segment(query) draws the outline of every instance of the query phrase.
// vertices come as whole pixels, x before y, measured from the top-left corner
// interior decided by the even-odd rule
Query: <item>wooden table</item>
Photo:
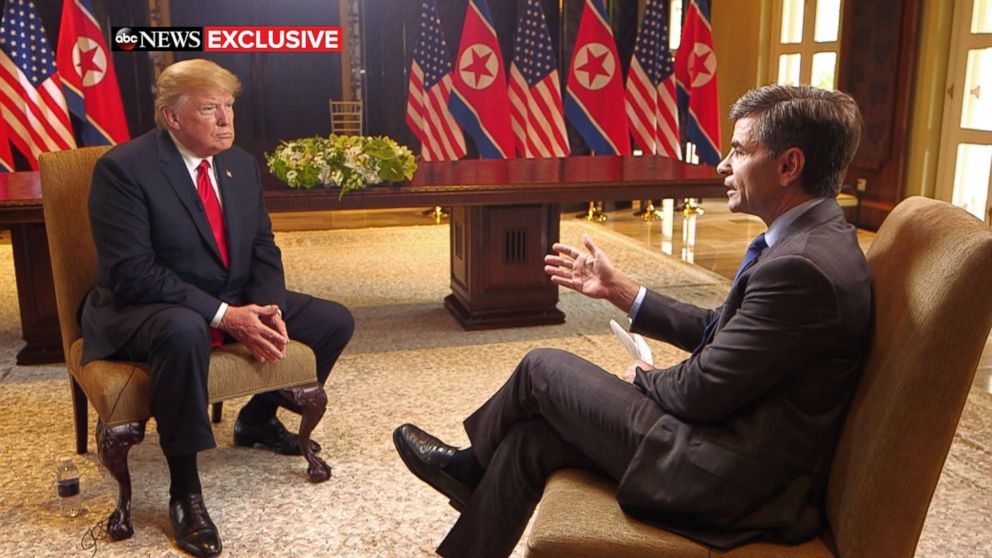
[[[26,346],[17,354],[17,364],[25,365],[63,361],[63,355],[48,246],[41,201],[40,181],[37,172],[18,172],[14,173],[0,173],[0,227],[10,229],[22,333]]]
[[[406,184],[373,186],[338,199],[338,189],[292,190],[282,188],[265,191],[270,212],[347,209],[376,209],[442,205],[450,207],[451,294],[444,299],[445,306],[466,329],[563,323],[565,315],[557,308],[558,290],[543,273],[543,257],[559,237],[560,203],[595,201],[724,196],[726,189],[712,168],[689,165],[661,157],[573,157],[565,159],[492,160],[422,163],[412,181]],[[37,173],[0,174],[0,227],[11,228],[23,336],[28,345],[18,354],[18,365],[62,360],[61,344]]]

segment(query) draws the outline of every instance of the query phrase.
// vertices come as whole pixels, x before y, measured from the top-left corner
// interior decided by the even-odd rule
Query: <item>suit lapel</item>
[[[166,130],[159,130],[158,147],[160,161],[162,165],[163,174],[186,209],[199,233],[211,250],[218,262],[222,263],[219,251],[203,206],[189,172],[171,138]]]

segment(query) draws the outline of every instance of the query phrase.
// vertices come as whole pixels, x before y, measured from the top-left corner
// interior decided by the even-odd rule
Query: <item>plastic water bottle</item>
[[[56,479],[57,493],[59,497],[59,508],[62,516],[71,518],[79,516],[82,512],[79,476],[79,472],[71,458],[65,457],[58,460],[56,470]]]

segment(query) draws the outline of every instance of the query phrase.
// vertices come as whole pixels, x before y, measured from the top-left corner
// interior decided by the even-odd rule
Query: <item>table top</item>
[[[607,156],[576,156],[560,159],[469,160],[443,162],[421,162],[412,180],[404,183],[373,186],[347,194],[339,201],[339,188],[317,188],[310,190],[295,190],[284,187],[265,191],[265,195],[270,212],[312,210],[393,208],[438,205],[502,205],[643,199],[721,196],[726,195],[722,179],[711,167],[692,165],[660,156],[625,157]],[[37,172],[0,173],[0,224],[42,222],[40,179]]]
[[[504,205],[615,200],[724,196],[726,191],[722,178],[711,167],[694,165],[663,157],[576,156],[562,159],[464,160],[449,162],[421,162],[412,180],[406,183],[374,186],[348,193],[340,201],[338,188],[304,190],[280,189],[266,190],[265,195],[270,211],[286,211],[412,207],[427,205]]]
[[[17,172],[13,173],[0,173],[0,224],[43,222],[40,180],[37,172]]]

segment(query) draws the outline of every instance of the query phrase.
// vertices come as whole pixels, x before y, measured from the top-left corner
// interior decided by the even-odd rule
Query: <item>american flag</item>
[[[464,136],[460,127],[447,108],[452,86],[451,74],[452,66],[443,34],[437,8],[434,0],[424,0],[421,5],[419,39],[414,51],[410,75],[406,121],[408,125],[421,142],[424,161],[456,160],[464,156],[466,152]]]
[[[538,0],[528,0],[525,10],[518,24],[514,55],[511,65],[509,86],[510,112],[517,152],[525,158],[543,157],[565,157],[571,153],[565,128],[559,77],[556,59],[545,19]]]
[[[668,27],[667,4],[664,0],[648,0],[632,58],[626,84],[625,102],[628,125],[635,142],[647,153],[658,154],[680,159],[679,129],[672,56],[668,46]]]
[[[9,131],[10,141],[19,149],[33,169],[37,169],[37,158],[40,153],[75,148],[75,144],[68,112],[53,54],[37,11],[30,0],[7,0],[0,25],[0,108]]]

